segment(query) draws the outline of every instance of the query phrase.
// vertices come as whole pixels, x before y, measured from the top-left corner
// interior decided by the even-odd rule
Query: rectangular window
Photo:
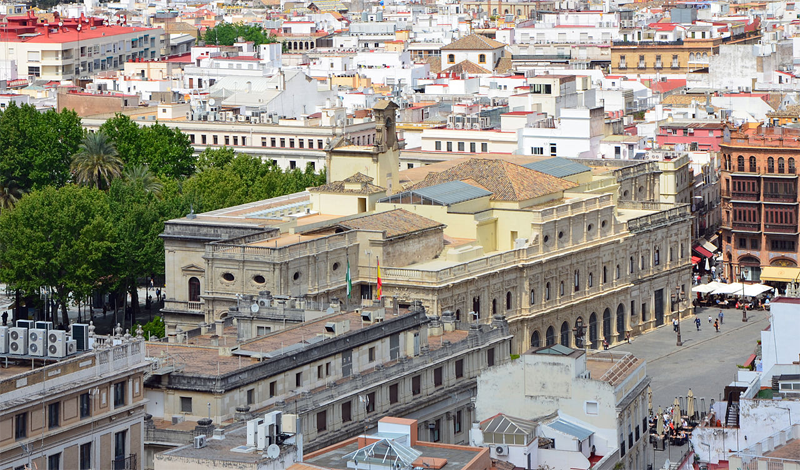
[[[91,415],[90,395],[89,393],[85,393],[80,395],[79,401],[80,407],[80,419],[85,419]]]
[[[457,146],[459,152],[464,152],[465,150],[465,143],[463,142],[459,142],[458,141]]]
[[[399,384],[395,383],[395,384],[389,386],[389,398],[390,404],[394,404],[398,403],[399,399]]]
[[[599,411],[599,406],[598,402],[588,401],[586,402],[585,403],[585,413],[588,415],[597,415]]]
[[[207,144],[207,136],[205,135],[201,135],[201,142],[203,145]]]
[[[191,144],[195,144],[195,135],[193,134],[189,134],[190,142]]]
[[[488,143],[481,143],[481,152],[488,152]]]
[[[367,413],[371,413],[375,411],[375,403],[376,393],[372,392],[367,394],[367,400],[366,411]]]
[[[319,365],[317,368],[317,373],[318,379],[320,379],[324,378],[323,367],[323,365]]]
[[[326,431],[327,427],[327,410],[322,411],[317,413],[316,418],[317,423],[316,424],[316,429],[318,433]]]
[[[276,138],[272,137],[270,139],[270,146],[272,147],[276,147]]]
[[[190,397],[180,397],[180,401],[181,411],[183,413],[191,413],[192,411],[192,398]]]
[[[56,402],[48,405],[48,428],[51,429],[56,428],[60,426],[60,402]]]
[[[233,136],[233,145],[238,145],[238,136]]]
[[[48,456],[48,470],[60,470],[60,463],[61,453],[59,453]]]
[[[464,372],[463,367],[464,363],[463,359],[460,359],[455,362],[455,377],[458,378],[462,378],[464,374]]]
[[[114,384],[114,407],[120,407],[125,405],[125,392],[126,382],[119,382]]]
[[[81,445],[79,449],[79,470],[90,470],[92,465],[92,453],[91,451],[92,443],[90,442]]]
[[[218,145],[218,137],[217,135],[213,135],[212,137],[213,145]]]
[[[271,398],[275,397],[276,393],[276,381],[273,381],[269,383],[269,397]]]
[[[452,152],[453,151],[453,147],[452,142],[448,142],[447,141],[446,146],[448,152]]]
[[[252,389],[247,390],[246,395],[246,399],[247,405],[251,405],[255,403],[255,401],[254,394],[255,390],[251,388]]]
[[[487,351],[487,367],[491,367],[495,365],[495,350],[496,349],[492,348]]]
[[[267,139],[266,137],[262,137],[261,139],[261,143],[262,147],[267,147]]]
[[[542,147],[531,147],[531,154],[536,155],[543,155],[544,153],[544,148]]]
[[[302,386],[302,372],[298,372],[297,374],[296,372],[295,382],[295,386],[298,387]]]
[[[442,367],[437,367],[439,368],[434,369],[434,387],[438,387],[443,385],[443,371]]]
[[[308,148],[310,149],[314,149],[314,141],[312,139],[308,139]]]
[[[317,149],[323,149],[323,140],[319,139],[317,141]]]
[[[225,146],[230,146],[230,136],[226,135],[225,137],[224,135],[224,140]]]
[[[742,248],[746,249],[747,247],[747,239],[745,238],[739,238],[739,247]]]
[[[289,163],[290,169],[296,169],[297,167],[296,161],[292,160],[290,160]]]
[[[441,151],[442,149],[442,142],[440,141],[435,141],[435,150],[437,151]]]
[[[433,428],[431,428],[431,441],[434,442],[439,442],[441,437],[440,428],[441,428],[440,424],[442,420],[438,419],[436,420],[435,420]]]
[[[412,377],[412,395],[419,395],[421,392],[421,377],[422,376],[418,375]]]
[[[27,437],[27,413],[20,413],[15,416],[15,439],[20,440],[18,439],[23,439]]]
[[[301,149],[305,148],[304,145],[304,139],[298,139],[298,147]]]
[[[325,376],[327,377],[331,375],[331,362],[327,362],[325,365]]]
[[[462,410],[458,410],[455,415],[454,426],[454,433],[457,434],[462,432]]]
[[[342,403],[341,407],[342,421],[343,422],[348,422],[352,421],[351,406],[351,401],[347,401],[347,402]]]
[[[280,138],[280,146],[281,148],[285,148],[286,144],[285,146],[285,138]]]
[[[375,347],[370,347],[368,350],[368,361],[370,362],[374,362],[376,358],[376,352]]]
[[[123,431],[115,433],[115,463],[114,468],[120,468],[120,465],[123,463],[126,456],[126,439],[127,431]],[[116,462],[121,462],[117,465]]]
[[[476,143],[472,142],[470,144],[470,151],[471,153],[475,153],[476,151]]]
[[[557,145],[553,143],[551,143],[550,146],[550,155],[553,156],[557,156]]]
[[[291,148],[295,148],[295,139],[291,138],[289,140],[289,147]]]

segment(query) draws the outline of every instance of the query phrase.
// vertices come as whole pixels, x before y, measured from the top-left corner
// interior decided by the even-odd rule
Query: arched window
[[[554,329],[551,325],[546,331],[546,341],[545,345],[547,346],[551,346],[555,344],[556,340]]]
[[[512,294],[509,290],[506,295],[506,310],[510,310],[512,307]]]
[[[691,52],[689,57],[689,61],[692,62],[696,61],[695,60],[695,54],[692,52]]]
[[[703,52],[702,57],[703,62],[708,62],[708,56],[707,52]]]
[[[617,309],[616,318],[616,326],[618,337],[618,341],[623,341],[625,338],[625,313],[623,304],[619,304]]]
[[[635,264],[634,263],[634,258],[631,256],[629,260],[629,274],[632,274],[634,271]]]
[[[584,344],[586,335],[586,332],[582,317],[578,317],[576,320],[574,329],[575,333],[575,348],[581,349],[584,348]]]
[[[517,9],[517,13],[515,14],[519,17],[523,15],[522,14],[521,9]]]
[[[479,63],[483,64],[486,63],[486,55],[484,54],[480,54],[479,57]]]
[[[606,308],[603,314],[603,338],[608,341],[612,343],[611,317],[610,309]]]
[[[588,275],[588,286],[589,288],[593,287],[593,273],[590,272]]]
[[[756,158],[755,156],[751,156],[749,159],[749,172],[756,172]]]
[[[768,172],[770,173],[774,173],[774,159],[773,157],[769,157],[768,160]]]
[[[570,347],[570,330],[568,322],[563,322],[561,326],[560,335],[560,344],[563,346]]]
[[[778,173],[784,173],[785,171],[785,161],[783,157],[779,157],[778,160]]]
[[[195,277],[191,277],[188,282],[189,300],[191,302],[200,302],[200,283],[199,279]]]
[[[559,296],[564,296],[565,292],[564,286],[564,282],[562,281],[560,281],[559,292]]]
[[[551,296],[550,291],[550,283],[548,282],[545,287],[545,301],[550,300]]]
[[[598,349],[599,344],[598,343],[597,317],[596,313],[592,312],[589,319],[589,335],[590,347],[593,349]]]
[[[795,172],[795,159],[791,157],[789,158],[788,159],[788,172],[792,174],[796,173]]]
[[[744,172],[745,170],[745,161],[743,156],[739,155],[737,159],[737,171]]]
[[[533,305],[535,304],[535,290],[533,289],[531,289],[530,294],[530,304]]]
[[[454,54],[448,54],[447,59],[448,57],[448,63],[452,64],[455,63],[455,58]]]
[[[656,266],[660,264],[660,250],[657,248],[655,248],[654,251],[654,265],[656,265]]]
[[[531,348],[536,348],[540,347],[540,335],[538,331],[534,331],[531,338]]]
[[[580,286],[580,273],[577,269],[574,273],[574,291],[578,293]]]
[[[615,270],[615,279],[620,279],[621,273],[621,269],[619,264],[617,264]]]

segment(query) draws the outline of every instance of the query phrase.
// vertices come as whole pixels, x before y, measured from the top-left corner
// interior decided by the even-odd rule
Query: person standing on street
[[[723,319],[724,315],[722,310],[721,309],[718,315],[720,325],[721,324],[723,323]]]
[[[678,330],[678,321],[677,319],[673,319],[673,331],[677,332]]]
[[[709,325],[713,324],[712,323],[712,317],[710,314],[708,318]]]
[[[719,332],[719,324],[716,320],[714,323],[714,325],[716,332]]]
[[[700,331],[701,320],[696,315],[695,320],[695,322],[697,331]]]

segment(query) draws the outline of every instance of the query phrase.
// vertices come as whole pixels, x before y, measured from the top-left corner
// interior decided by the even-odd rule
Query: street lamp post
[[[682,346],[682,342],[680,326],[680,304],[684,298],[685,295],[681,289],[680,286],[676,286],[676,291],[673,295],[673,305],[677,307],[675,309],[676,321],[676,331],[677,337],[676,346]]]
[[[740,282],[742,285],[742,295],[741,299],[742,311],[743,316],[742,317],[742,322],[746,322],[748,321],[747,316],[746,305],[744,299],[744,292],[745,284],[744,286],[745,276],[744,274],[741,270],[741,266],[740,269]]]

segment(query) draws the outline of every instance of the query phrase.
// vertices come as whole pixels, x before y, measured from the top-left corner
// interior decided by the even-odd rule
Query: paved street
[[[741,312],[731,309],[724,310],[724,322],[718,334],[708,323],[708,315],[717,316],[719,309],[697,309],[702,322],[700,332],[696,331],[693,317],[681,321],[683,347],[676,346],[676,335],[673,331],[671,322],[653,332],[634,338],[630,345],[626,344],[615,347],[619,351],[628,351],[647,361],[647,373],[652,379],[653,403],[654,407],[671,405],[677,395],[685,396],[691,387],[696,398],[705,397],[707,406],[711,397],[718,401],[725,385],[735,380],[738,364],[742,364],[754,350],[761,331],[768,325],[768,311],[748,312],[748,323],[741,322]]]

